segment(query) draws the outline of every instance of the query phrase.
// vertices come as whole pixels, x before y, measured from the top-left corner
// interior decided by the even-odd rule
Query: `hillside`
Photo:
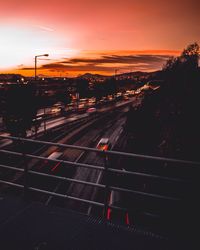
[[[181,159],[200,160],[199,150],[200,146],[200,126],[199,111],[200,103],[199,94],[200,88],[199,83],[200,75],[200,71],[193,55],[186,57],[184,62],[184,55],[182,55],[165,68],[162,73],[162,83],[160,88],[150,93],[145,92],[143,101],[140,108],[136,110],[132,109],[129,112],[127,119],[127,130],[130,138],[133,138],[128,147],[129,151],[148,154],[177,158]]]

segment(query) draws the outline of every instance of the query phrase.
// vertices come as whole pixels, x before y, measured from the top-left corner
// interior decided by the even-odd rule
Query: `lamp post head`
[[[36,55],[35,58],[46,56],[46,57],[50,55],[48,54],[43,54],[41,55]]]

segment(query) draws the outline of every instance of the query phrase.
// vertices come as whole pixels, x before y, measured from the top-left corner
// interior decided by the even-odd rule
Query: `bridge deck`
[[[95,219],[91,217],[68,210],[54,207],[48,207],[40,203],[32,202],[25,202],[20,199],[8,197],[0,197],[0,249],[5,250],[9,249],[10,250],[47,250],[51,249],[60,250],[64,249],[71,250],[79,249],[90,250],[96,249],[101,250],[124,249],[122,250],[131,249],[137,250],[150,249],[158,250],[167,249],[179,249],[165,239],[159,237],[151,233],[136,230],[133,228],[120,225],[116,225],[106,222],[101,219]]]

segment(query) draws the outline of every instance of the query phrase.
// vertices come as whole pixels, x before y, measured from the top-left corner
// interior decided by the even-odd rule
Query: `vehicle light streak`
[[[111,208],[108,208],[107,213],[107,220],[110,220],[111,214]]]
[[[126,220],[126,224],[129,225],[130,225],[129,217],[128,212],[127,212],[125,216]]]
[[[58,162],[51,170],[53,173],[55,171],[58,166],[59,166],[61,162]]]

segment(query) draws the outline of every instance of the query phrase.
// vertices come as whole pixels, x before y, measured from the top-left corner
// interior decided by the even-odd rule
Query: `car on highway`
[[[110,149],[111,148],[111,144],[108,138],[101,138],[97,145],[96,149],[97,147],[97,149],[105,151]]]
[[[140,94],[141,92],[140,88],[139,90],[138,88],[135,92],[135,94]]]
[[[129,100],[129,97],[126,95],[124,95],[123,98],[125,100]]]
[[[119,192],[113,190],[110,192],[109,203],[109,208],[107,209],[106,216],[107,220],[108,220],[122,224],[130,225],[130,221],[129,214],[127,211],[118,210],[110,207],[110,206],[119,207],[123,207],[121,203],[122,203],[121,198],[122,198]]]
[[[91,107],[87,109],[87,113],[90,114],[96,113],[97,111],[97,109],[93,107]]]
[[[64,153],[56,151],[52,153],[46,158],[51,159],[57,159]]]
[[[54,152],[48,156],[48,159],[53,159],[51,160],[59,159],[63,154],[63,152],[56,151]],[[58,167],[60,164],[60,162],[53,162],[53,164],[52,162],[53,166],[51,166],[51,172],[55,172],[55,171]]]
[[[61,108],[59,107],[53,107],[51,110],[52,115],[53,114],[57,113],[61,111]]]
[[[48,173],[49,171],[53,172],[57,169],[60,164],[60,162],[53,162],[48,160],[56,160],[60,158],[63,154],[63,152],[55,151],[53,152],[47,157],[42,164],[38,166],[38,170],[43,171]]]

